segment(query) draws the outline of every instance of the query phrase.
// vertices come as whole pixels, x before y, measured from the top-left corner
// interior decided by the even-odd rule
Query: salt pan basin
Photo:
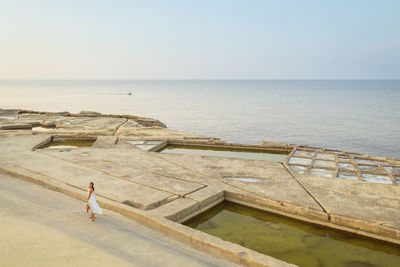
[[[60,149],[73,148],[86,147],[90,147],[94,142],[94,140],[67,140],[63,141],[53,141],[46,144],[39,148],[44,149]]]
[[[197,155],[210,156],[232,158],[254,159],[257,160],[266,160],[279,162],[283,162],[287,157],[287,153],[285,154],[271,152],[259,151],[252,151],[236,149],[215,148],[196,146],[183,146],[169,145],[158,152],[165,153],[186,154]]]
[[[400,247],[394,246],[374,240],[363,238],[352,234],[331,230],[326,228],[305,223],[229,202],[224,202],[185,222],[185,225],[259,252],[301,266],[395,266],[399,266],[400,260]]]

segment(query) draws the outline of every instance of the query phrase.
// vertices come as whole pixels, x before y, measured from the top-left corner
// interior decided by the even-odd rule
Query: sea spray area
[[[120,213],[192,248],[234,263],[252,266],[288,266],[293,262],[266,250],[261,251],[238,240],[224,240],[182,224],[200,214],[212,213],[212,207],[227,201],[244,208],[253,207],[262,218],[266,212],[297,220],[307,228],[309,224],[351,235],[353,240],[366,240],[373,243],[384,242],[389,247],[387,251],[397,251],[400,243],[400,212],[398,208],[400,196],[399,176],[400,160],[389,156],[379,156],[343,151],[333,148],[315,147],[302,144],[290,144],[264,141],[259,144],[230,143],[214,136],[205,136],[172,130],[159,120],[133,115],[106,115],[91,111],[75,113],[63,112],[45,112],[13,109],[0,111],[0,170],[3,174],[33,182],[81,200],[85,199],[85,191],[89,181],[94,181],[99,204],[105,209]],[[286,156],[279,159],[263,158],[229,157],[229,154],[221,155],[178,153],[168,153],[168,147],[175,147],[217,152],[221,151]],[[346,253],[346,262],[359,262],[357,254]],[[380,261],[381,266],[392,266],[392,260]],[[369,249],[376,250],[372,244]]]

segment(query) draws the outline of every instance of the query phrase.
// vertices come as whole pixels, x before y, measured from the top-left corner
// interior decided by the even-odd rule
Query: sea
[[[0,80],[0,108],[15,108],[45,111],[61,111],[78,112],[84,110],[112,114],[129,114],[155,118],[165,123],[171,129],[219,138],[228,142],[251,144],[258,144],[262,141],[271,141],[322,147],[369,154],[376,156],[384,156],[400,158],[400,80]]]

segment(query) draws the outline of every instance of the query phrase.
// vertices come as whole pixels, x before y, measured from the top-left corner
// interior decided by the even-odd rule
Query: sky
[[[285,0],[265,1],[249,0],[197,0],[140,1],[128,0],[82,0],[48,1],[0,0],[0,79],[400,79],[400,0],[314,0],[293,1]]]

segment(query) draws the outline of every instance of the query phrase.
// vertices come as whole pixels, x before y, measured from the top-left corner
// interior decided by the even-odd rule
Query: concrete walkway
[[[5,175],[0,173],[0,266],[143,266],[235,266],[235,264],[218,259],[195,250],[133,221],[117,213],[107,210],[93,223],[89,220],[89,216],[84,210],[84,203],[61,193],[49,190],[37,185]]]

